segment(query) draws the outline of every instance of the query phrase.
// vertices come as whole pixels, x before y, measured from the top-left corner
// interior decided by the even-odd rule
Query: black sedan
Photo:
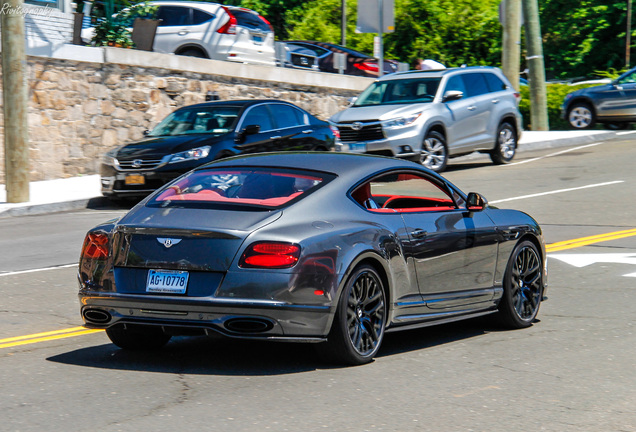
[[[338,69],[334,65],[334,53],[340,53],[346,54],[346,66],[344,70],[344,74],[369,77],[379,77],[378,60],[366,54],[338,45],[324,42],[308,41],[286,41],[284,42],[289,52],[289,57],[287,61],[287,66],[292,67],[308,69],[317,69],[323,72],[339,73]],[[394,60],[384,60],[384,74],[395,73],[398,69],[398,62]]]
[[[466,194],[437,174],[413,162],[375,156],[333,153],[279,153],[233,157],[197,168],[149,196],[120,219],[97,226],[88,232],[83,246],[79,268],[81,314],[88,328],[105,329],[112,342],[124,349],[148,349],[162,347],[173,335],[218,333],[237,338],[319,343],[339,362],[358,365],[370,361],[377,353],[386,332],[432,325],[494,313],[510,328],[523,328],[533,324],[546,290],[547,275],[545,249],[539,224],[524,212],[491,208],[479,193]]]
[[[274,100],[240,100],[236,101],[218,101],[188,106],[178,109],[169,115],[140,141],[122,146],[107,153],[101,162],[102,194],[110,198],[143,197],[189,170],[213,160],[245,153],[280,151],[326,151],[334,149],[334,134],[328,123],[320,120],[291,103]]]

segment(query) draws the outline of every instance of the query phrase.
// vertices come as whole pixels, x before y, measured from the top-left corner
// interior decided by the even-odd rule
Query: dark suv
[[[613,129],[625,128],[631,122],[636,122],[636,68],[633,68],[608,84],[581,89],[567,94],[562,105],[562,114],[572,128],[579,129],[585,129],[593,127],[597,122],[602,123]]]

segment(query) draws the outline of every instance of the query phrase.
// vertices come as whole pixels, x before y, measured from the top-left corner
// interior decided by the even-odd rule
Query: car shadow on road
[[[174,337],[162,350],[150,351],[131,351],[123,350],[109,343],[78,349],[47,358],[50,362],[93,368],[164,373],[182,373],[200,375],[250,376],[266,376],[298,373],[324,369],[331,369],[344,367],[330,362],[321,354],[319,344],[303,344],[238,340],[221,337]],[[380,351],[377,356],[378,361],[404,354],[475,337],[494,331],[502,330],[489,320],[481,318],[461,322],[419,329],[386,334]]]

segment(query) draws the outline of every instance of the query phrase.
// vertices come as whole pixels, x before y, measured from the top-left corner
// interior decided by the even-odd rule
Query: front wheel
[[[340,298],[331,331],[328,337],[327,346],[329,356],[338,362],[353,365],[358,365],[370,362],[378,352],[384,335],[387,314],[386,309],[386,296],[381,279],[373,267],[364,265],[355,269],[347,282]]]
[[[543,284],[543,264],[537,247],[530,241],[525,240],[516,245],[509,259],[504,277],[504,293],[499,305],[499,314],[503,323],[510,328],[517,329],[531,326],[537,315],[542,298]]]
[[[508,123],[504,123],[499,126],[494,149],[490,153],[491,160],[496,164],[506,164],[512,161],[516,153],[518,143],[517,140],[517,133],[513,126]]]
[[[423,166],[436,172],[442,172],[446,167],[448,160],[448,150],[445,138],[441,133],[434,131],[429,131],[423,142],[420,157],[420,162]]]
[[[130,350],[149,350],[158,349],[164,346],[172,337],[163,333],[161,327],[127,325],[126,327],[120,326],[113,327],[106,329],[106,333],[109,338],[114,344],[123,349]]]
[[[594,113],[592,109],[588,104],[584,103],[575,103],[568,109],[566,117],[570,126],[575,129],[588,129],[593,127],[595,123],[595,118]]]

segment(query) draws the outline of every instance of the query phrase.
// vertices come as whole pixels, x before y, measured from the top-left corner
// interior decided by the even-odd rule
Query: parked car
[[[122,218],[99,225],[88,232],[81,253],[78,278],[81,315],[87,328],[104,329],[112,343],[129,350],[160,348],[174,335],[220,334],[241,339],[323,343],[322,348],[340,363],[359,364],[371,361],[380,348],[385,332],[438,324],[496,312],[509,329],[532,326],[545,293],[547,281],[545,246],[538,223],[521,211],[491,208],[479,193],[465,193],[440,176],[412,162],[390,158],[338,153],[309,153],[305,152],[244,156],[213,162],[188,173],[146,198]]]
[[[593,127],[597,122],[614,129],[624,128],[630,123],[636,121],[636,68],[633,68],[609,83],[597,86],[580,89],[566,95],[562,105],[562,115],[573,129],[587,129]]]
[[[157,18],[162,20],[157,29],[152,51],[220,60],[275,66],[274,45],[274,32],[268,21],[256,12],[249,9],[215,3],[194,1],[151,1],[147,4],[158,6]],[[92,28],[83,30],[82,37],[87,44],[92,39],[94,32]]]
[[[105,196],[113,198],[132,197],[143,197],[189,170],[213,160],[244,153],[276,151],[289,151],[332,150],[334,146],[334,134],[328,123],[320,120],[291,103],[274,100],[240,100],[236,101],[218,101],[183,107],[170,114],[140,141],[122,146],[106,153],[101,164],[102,192]]]
[[[311,41],[284,41],[286,48],[289,53],[288,58],[283,66],[314,69],[317,64],[317,69],[323,72],[339,73],[339,72],[334,66],[334,53],[342,53],[346,54],[346,67],[344,71],[345,74],[370,77],[378,77],[378,60],[366,54],[344,47],[330,43]],[[393,60],[384,60],[384,74],[390,74],[398,71],[398,62]],[[303,56],[305,59],[303,63]]]
[[[514,157],[522,131],[521,118],[518,108],[519,95],[499,69],[491,67],[466,67],[449,69],[401,72],[384,77],[371,84],[355,101],[350,107],[332,116],[330,120],[339,130],[339,147],[345,151],[386,155],[416,160],[428,168],[438,172],[444,171],[450,157],[460,156],[476,151],[488,153],[495,164],[509,163]]]

